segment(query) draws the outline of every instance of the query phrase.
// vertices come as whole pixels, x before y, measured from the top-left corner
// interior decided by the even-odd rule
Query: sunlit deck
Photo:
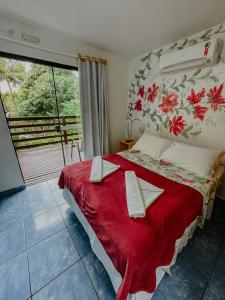
[[[59,176],[60,172],[64,166],[63,156],[61,143],[56,145],[26,149],[17,150],[17,153],[24,178],[26,185],[30,185],[54,178]],[[71,144],[63,144],[65,156],[66,166],[73,163],[79,161],[79,157],[77,149],[73,147],[73,156],[71,160]]]
[[[79,155],[76,147],[73,148],[73,155],[71,159],[71,143],[78,140],[81,140],[82,133],[80,116],[76,115],[70,116],[63,115],[61,116],[54,115],[52,116],[40,116],[18,117],[8,117],[7,119],[12,138],[17,154],[24,179],[26,185],[30,185],[51,179],[58,176],[64,165],[62,146],[63,145],[65,156],[65,161],[66,165],[79,161]]]

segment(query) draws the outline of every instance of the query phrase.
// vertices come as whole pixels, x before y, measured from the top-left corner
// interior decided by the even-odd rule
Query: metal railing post
[[[68,144],[67,134],[67,130],[62,131],[65,133],[63,133],[64,135],[64,143],[67,144]],[[62,125],[65,126],[66,124],[66,120],[64,115],[62,118]]]

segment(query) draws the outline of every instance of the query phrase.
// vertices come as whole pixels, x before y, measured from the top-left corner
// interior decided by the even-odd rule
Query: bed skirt
[[[63,195],[66,201],[70,206],[76,215],[86,232],[89,238],[92,250],[103,265],[107,272],[110,278],[115,291],[116,293],[122,281],[122,278],[120,274],[116,269],[113,264],[103,247],[97,236],[85,217],[81,211],[72,194],[66,187],[63,191]],[[156,269],[156,277],[157,281],[156,285],[157,287],[166,271],[170,275],[170,267],[176,262],[176,258],[178,254],[187,243],[192,236],[194,231],[198,225],[198,217],[187,227],[182,237],[176,241],[175,250],[173,258],[171,262],[170,266],[160,267]],[[148,293],[144,291],[139,292],[134,294],[129,294],[127,300],[150,300],[153,294],[154,293]]]

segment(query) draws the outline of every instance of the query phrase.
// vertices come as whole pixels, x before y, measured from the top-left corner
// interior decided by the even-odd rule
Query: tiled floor
[[[115,299],[115,293],[109,278],[106,272],[91,250],[88,238],[77,218],[64,200],[62,194],[57,185],[57,178],[53,180],[29,187],[25,190],[7,198],[1,199],[0,204],[0,300],[18,300],[23,299],[44,300],[77,300],[93,300],[97,299],[106,300]],[[172,276],[165,275],[153,296],[153,300],[173,300],[188,299],[221,300],[225,298],[225,202],[217,200],[215,205],[211,222],[206,224],[203,230],[198,229],[191,240],[178,258],[176,265],[171,269]]]

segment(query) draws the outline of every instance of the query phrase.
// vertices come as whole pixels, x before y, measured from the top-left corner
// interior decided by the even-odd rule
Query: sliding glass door
[[[68,70],[64,68],[51,66],[46,63],[42,64],[26,61],[4,58],[0,58],[0,86],[1,96],[13,142],[24,178],[26,184],[31,184],[57,177],[64,165],[72,163],[80,159],[76,151],[72,146],[73,141],[81,138],[78,134],[78,129],[80,121],[78,73],[76,70]],[[81,128],[79,128],[79,134],[82,135]]]
[[[74,70],[67,70],[59,68],[52,67],[52,74],[53,78],[57,112],[59,119],[60,125],[58,129],[60,131],[62,138],[62,143],[64,156],[66,165],[70,164],[74,160],[76,161],[81,159],[82,155],[81,150],[82,152],[82,129],[80,115],[79,83],[78,72]]]

